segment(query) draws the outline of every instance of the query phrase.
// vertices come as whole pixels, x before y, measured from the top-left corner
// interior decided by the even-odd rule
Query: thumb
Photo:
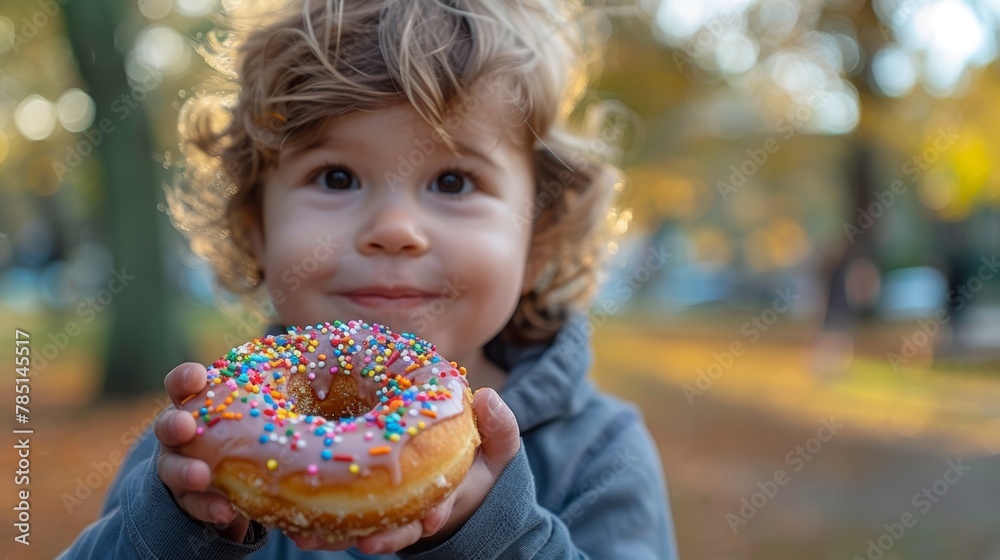
[[[513,413],[493,388],[485,388],[475,392],[473,405],[482,442],[481,447],[490,470],[497,474],[507,465],[517,452],[520,447],[520,434],[516,419]]]

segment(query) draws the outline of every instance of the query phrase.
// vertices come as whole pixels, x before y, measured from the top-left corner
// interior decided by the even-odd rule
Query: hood
[[[505,343],[497,337],[490,341],[483,350],[487,358],[509,373],[508,381],[499,393],[514,413],[522,434],[548,421],[580,414],[593,395],[593,388],[587,376],[592,365],[593,357],[590,343],[592,327],[587,314],[579,311],[571,311],[566,322],[550,344],[519,345]]]

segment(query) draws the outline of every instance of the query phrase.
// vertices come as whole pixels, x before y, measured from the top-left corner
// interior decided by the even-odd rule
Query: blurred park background
[[[593,308],[598,384],[639,404],[662,452],[681,556],[688,559],[1000,559],[1000,298],[1000,143],[995,141],[1000,124],[1000,0],[644,0],[597,5],[607,57],[593,96],[621,101],[623,109],[610,133],[625,135],[621,160],[629,179],[607,221],[618,237],[608,243],[608,276]],[[168,223],[162,187],[177,167],[177,112],[212,73],[198,47],[216,34],[211,14],[239,0],[2,0],[0,4],[0,311],[4,399],[12,408],[14,330],[31,332],[32,529],[30,549],[13,543],[15,453],[2,452],[3,550],[12,557],[52,558],[95,518],[114,467],[165,404],[161,377],[181,360],[211,361],[237,342],[260,334],[264,323],[216,292],[209,271]]]

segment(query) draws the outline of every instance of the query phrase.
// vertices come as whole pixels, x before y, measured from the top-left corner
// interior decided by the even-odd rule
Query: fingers
[[[175,367],[172,371],[168,373],[164,380],[164,385],[175,407],[179,407],[182,401],[192,394],[199,392],[203,389],[206,383],[207,373],[204,367],[200,364],[192,362],[188,362]]]
[[[177,501],[180,507],[195,519],[208,523],[221,535],[236,542],[242,542],[246,535],[249,527],[249,519],[237,511],[225,497],[209,492],[193,492],[182,495]]]
[[[180,411],[173,410],[165,412],[158,417],[154,424],[154,435],[164,447],[177,448],[191,441],[195,436],[197,424],[191,414]]]
[[[352,547],[356,547],[365,554],[378,554],[394,552],[413,544],[423,536],[423,526],[419,520],[398,528],[380,532],[368,536],[331,543],[319,536],[314,535],[306,537],[298,533],[288,532],[287,536],[294,541],[301,550],[345,550]]]
[[[407,547],[415,543],[422,538],[437,532],[449,519],[458,492],[453,492],[450,496],[431,510],[423,521],[418,520],[398,528],[379,532],[368,536],[331,543],[316,535],[306,537],[298,533],[286,533],[296,544],[301,550],[345,550],[352,547],[356,547],[365,554],[382,554],[391,553]]]
[[[455,501],[461,492],[461,486],[456,491],[452,492],[448,497],[429,511],[422,521],[422,537],[426,537],[434,534],[440,530],[445,524],[450,519]]]
[[[163,448],[159,457],[157,466],[159,476],[166,486],[173,492],[176,497],[180,497],[192,492],[205,492],[208,488],[211,481],[211,473],[207,464],[203,461],[184,456]]]
[[[492,473],[497,474],[507,465],[517,452],[520,446],[520,438],[518,425],[513,413],[496,392],[490,388],[485,388],[476,392],[473,404],[482,441],[482,450]]]
[[[162,447],[157,466],[159,477],[173,494],[179,506],[192,517],[201,521],[213,524],[220,533],[234,540],[242,540],[250,521],[234,509],[226,497],[208,490],[211,479],[211,471],[205,462],[184,456]]]
[[[413,544],[423,536],[423,524],[418,520],[392,530],[379,532],[371,535],[359,538],[356,547],[365,554],[380,554],[394,552]]]
[[[246,537],[250,524],[250,520],[241,514],[234,512],[234,519],[225,527],[216,526],[220,534],[229,539],[239,543],[242,543]]]
[[[207,492],[188,492],[176,500],[188,514],[197,519],[216,525],[216,529],[223,529],[231,524],[239,515],[225,498],[216,494]]]
[[[302,550],[326,550],[335,551],[344,550],[356,546],[357,539],[353,538],[332,543],[319,536],[314,535],[306,537],[299,533],[289,532],[284,533]]]
[[[391,553],[407,547],[415,543],[422,538],[438,531],[450,517],[457,492],[453,492],[450,496],[431,510],[423,521],[418,520],[398,528],[379,532],[368,536],[331,543],[320,537],[315,535],[307,537],[297,533],[286,533],[296,544],[301,550],[345,550],[352,547],[356,547],[365,554],[380,554]]]

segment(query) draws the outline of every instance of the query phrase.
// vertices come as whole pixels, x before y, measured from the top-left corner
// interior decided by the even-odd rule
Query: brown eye
[[[356,178],[348,171],[342,168],[331,168],[322,172],[318,178],[319,185],[325,190],[338,191],[353,190],[360,187]]]
[[[452,172],[447,172],[440,175],[431,186],[430,190],[446,194],[464,194],[472,188],[466,188],[471,186],[470,181],[464,176],[458,173]]]

